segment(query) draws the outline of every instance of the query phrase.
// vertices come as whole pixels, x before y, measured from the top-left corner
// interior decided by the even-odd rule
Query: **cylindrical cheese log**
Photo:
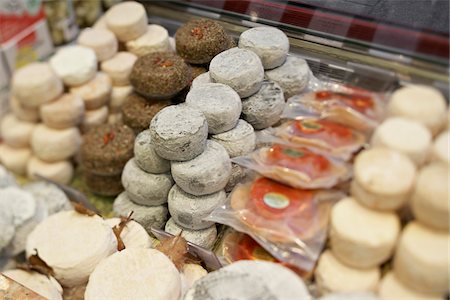
[[[173,161],[171,164],[172,175],[178,186],[186,192],[197,196],[210,194],[223,189],[227,184],[231,174],[231,162],[229,156],[224,147],[216,142],[208,140],[206,148],[204,152],[190,161],[180,162]]]
[[[416,175],[416,169],[412,161],[406,156],[396,151],[383,148],[375,148],[361,152],[356,158],[354,165],[354,177],[351,188],[351,194],[357,201],[372,209],[387,210],[395,210],[401,207],[407,200],[412,190]]]
[[[219,83],[211,83],[207,84],[203,84],[190,90],[186,97],[186,104],[190,107],[197,109],[203,113],[208,123],[208,130],[210,134],[219,134],[233,129],[236,125],[241,113],[242,105],[240,97],[233,89],[226,85]]]
[[[347,265],[351,267],[368,269],[376,267],[386,261],[392,256],[400,230],[400,221],[398,217],[395,213],[387,212],[380,212],[366,208],[351,198],[346,198],[339,201],[332,209],[330,223],[330,246],[334,256]]]
[[[245,31],[240,35],[239,42],[239,48],[247,49],[256,53],[259,57],[263,65],[264,69],[272,69],[280,66],[285,62],[289,49],[289,41],[285,33],[277,28],[262,26],[249,29]]]
[[[27,171],[27,164],[31,157],[32,153],[31,149],[27,148],[14,148],[9,146],[4,143],[0,144],[0,163],[4,165],[7,169],[14,173],[21,175],[25,175]]]
[[[191,89],[195,88],[203,84],[209,83],[213,83],[212,78],[211,80],[210,73],[208,72],[201,74],[194,78],[192,82],[191,83]]]
[[[380,280],[380,271],[378,267],[367,269],[359,269],[350,267],[342,263],[327,249],[319,258],[315,273],[315,278],[319,294],[326,295],[324,294],[339,292],[345,293],[358,292],[375,292]]]
[[[243,120],[239,120],[236,126],[232,129],[228,131],[223,133],[217,134],[211,136],[211,140],[212,140],[220,144],[224,147],[231,158],[248,154],[255,149],[256,139],[253,127],[250,124]]]
[[[29,147],[32,134],[36,126],[35,124],[30,122],[22,121],[17,118],[12,114],[8,114],[1,119],[0,129],[4,142],[9,146],[18,148],[25,147]]]
[[[448,166],[450,166],[450,131],[446,131],[437,136],[437,137],[432,147],[432,160],[433,160],[444,163]]]
[[[167,160],[159,156],[155,151],[152,144],[150,130],[147,129],[138,134],[135,140],[134,144],[134,148],[135,162],[140,168],[146,172],[155,174],[166,173],[170,171],[170,162]]]
[[[85,104],[86,109],[89,110],[97,109],[103,106],[108,104],[111,96],[112,82],[108,75],[102,72],[98,72],[93,79],[84,84],[80,86],[71,88],[70,91],[72,93],[80,96],[83,100]]]
[[[44,124],[51,128],[62,129],[76,126],[80,124],[83,118],[85,110],[85,106],[82,98],[75,94],[64,94],[53,102],[40,106],[40,114]]]
[[[136,39],[126,42],[126,47],[129,52],[134,54],[138,56],[142,56],[154,52],[166,52],[170,50],[169,38],[168,31],[163,27],[156,24],[152,24],[147,26],[147,31],[142,35]]]
[[[425,294],[414,290],[406,286],[398,280],[393,272],[388,272],[381,281],[378,289],[378,293],[380,300],[392,300],[396,299],[401,300],[401,299],[408,300],[437,300],[442,299],[442,295],[436,294]]]
[[[12,96],[11,95],[10,102],[10,108],[12,113],[20,120],[28,122],[38,122],[40,118],[39,113],[39,109],[34,107],[28,107],[22,104],[16,97]]]
[[[399,89],[394,92],[391,97],[388,106],[388,115],[393,116],[399,116],[415,120],[423,124],[435,135],[445,126],[446,116],[446,102],[441,92],[431,86],[417,85],[410,85]]]
[[[40,123],[35,129],[32,134],[31,145],[35,155],[42,160],[49,162],[54,162],[67,159],[71,157],[77,153],[80,147],[82,140],[79,130],[75,127],[59,130],[50,128]]]
[[[448,232],[434,230],[416,222],[410,222],[404,229],[400,238],[394,261],[394,272],[397,278],[404,284],[410,288],[425,293],[434,293],[443,295],[449,292],[450,277],[449,276],[449,254],[450,236]]]
[[[131,248],[116,253],[112,255],[99,264],[91,275],[86,289],[85,300],[91,300],[106,299],[111,300],[134,299],[177,300],[180,298],[181,288],[181,280],[180,275],[177,269],[170,259],[160,251],[153,249]]]
[[[54,162],[47,162],[33,156],[29,160],[26,166],[26,172],[29,179],[35,180],[39,179],[34,175],[38,174],[62,184],[69,184],[73,178],[74,170],[73,166],[71,162],[67,160],[58,161]]]
[[[81,126],[81,131],[86,132],[95,127],[99,125],[104,124],[107,122],[109,110],[108,111],[108,106],[105,105],[97,109],[91,110],[86,110],[85,113]]]
[[[232,48],[215,56],[210,63],[209,71],[210,75],[214,82],[216,82],[228,85],[236,91],[241,98],[249,97],[258,91],[264,78],[264,70],[260,58],[253,52],[249,50],[236,48]]]
[[[105,16],[108,29],[114,32],[119,41],[124,42],[136,39],[146,33],[147,27],[147,15],[144,7],[142,4],[135,2],[126,2],[115,5],[106,12]]]
[[[6,270],[3,274],[29,289],[50,300],[63,300],[62,296],[63,290],[61,286],[52,276],[48,276],[41,274],[37,272],[21,270],[22,269],[13,269],[11,270]]]
[[[101,62],[101,70],[108,75],[111,79],[114,86],[123,86],[130,85],[129,76],[132,70],[134,64],[137,58],[134,54],[126,52],[119,52],[108,60]]]
[[[90,48],[94,51],[99,62],[109,59],[115,55],[118,49],[118,42],[116,38],[112,32],[108,30],[102,29],[89,28],[85,28],[80,34],[77,41],[81,45]]]
[[[173,179],[169,173],[163,174],[154,174],[148,173],[140,169],[133,158],[127,162],[123,170],[122,177],[122,183],[127,193],[131,200],[140,205],[157,206],[166,203],[169,191],[173,185]]]
[[[174,185],[170,191],[168,197],[168,208],[173,220],[180,226],[187,229],[198,230],[205,229],[215,224],[213,222],[204,220],[216,207],[224,203],[226,199],[226,193],[222,190],[212,194],[201,196],[196,196],[186,193],[181,188],[176,185]]]
[[[50,60],[50,65],[56,73],[63,81],[68,86],[77,86],[85,83],[94,78],[97,70],[97,59],[95,53],[92,49],[81,46],[67,46],[60,49]]]
[[[151,233],[151,227],[163,228],[167,220],[168,211],[166,207],[162,205],[160,206],[148,206],[140,205],[136,204],[130,200],[126,192],[122,192],[115,200],[113,205],[113,209],[115,216],[123,216],[127,217],[133,210],[133,219],[144,227],[148,233]]]
[[[27,239],[26,254],[28,257],[35,253],[36,248],[40,257],[54,270],[56,279],[64,286],[71,287],[85,283],[97,264],[105,258],[117,251],[117,240],[108,224],[100,217],[96,215],[92,216],[83,215],[75,211],[64,211],[51,216],[38,225],[30,234]]]
[[[149,248],[153,246],[152,241],[149,235],[146,231],[144,227],[135,221],[131,220],[126,225],[120,235],[121,238],[126,248],[126,249],[133,248]],[[121,222],[121,218],[112,218],[104,220],[110,225],[111,229],[112,228],[117,225]]]
[[[49,216],[60,211],[67,210],[72,210],[73,207],[65,193],[61,189],[55,185],[44,181],[39,181],[28,184],[23,187],[24,190],[30,192],[38,202],[40,201],[45,204],[46,209]]]
[[[11,85],[12,93],[17,99],[19,102],[28,107],[37,107],[43,103],[47,103],[57,98],[63,91],[63,85],[61,81],[47,63],[31,63],[22,68],[18,69],[14,74]]]
[[[133,89],[131,85],[127,85],[123,86],[113,86],[112,89],[111,97],[109,106],[111,114],[112,113],[120,113],[122,105],[123,105],[127,97],[132,93]]]
[[[214,245],[217,235],[217,230],[215,225],[213,225],[204,229],[198,230],[193,230],[184,228],[180,226],[174,222],[173,218],[170,218],[167,222],[165,226],[165,231],[173,235],[177,235],[181,233],[181,236],[190,242],[207,249],[211,249]]]
[[[241,182],[245,179],[249,172],[249,170],[237,164],[233,163],[232,162],[232,166],[230,178],[227,184],[224,189],[227,193],[231,192],[236,185]]]
[[[185,161],[190,160],[201,154],[205,150],[208,131],[207,122],[203,114],[198,110],[182,105],[172,105],[163,109],[155,115],[150,124],[151,139],[156,153],[162,157],[169,160]]]

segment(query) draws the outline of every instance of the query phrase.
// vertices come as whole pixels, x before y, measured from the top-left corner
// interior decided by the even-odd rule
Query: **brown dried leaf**
[[[200,260],[194,257],[188,253],[188,245],[186,240],[182,237],[181,233],[177,235],[166,239],[162,241],[156,248],[156,249],[160,251],[170,258],[171,260],[177,268],[177,269],[181,271],[186,263],[200,263]]]
[[[112,228],[113,232],[116,237],[118,243],[117,250],[120,251],[124,250],[126,248],[124,243],[120,235],[125,227],[127,226],[128,222],[132,221],[133,219],[131,218],[134,212],[135,211],[131,211],[128,217],[121,217],[121,220],[118,225],[117,225]]]
[[[27,271],[34,271],[47,276],[54,276],[54,270],[41,258],[39,256],[37,249],[34,249],[36,253],[32,255],[28,258],[28,262],[21,264],[17,264],[17,268]]]
[[[72,204],[74,208],[75,211],[81,214],[82,214],[89,216],[93,216],[97,214],[93,211],[87,208],[82,204],[77,202],[72,202]]]

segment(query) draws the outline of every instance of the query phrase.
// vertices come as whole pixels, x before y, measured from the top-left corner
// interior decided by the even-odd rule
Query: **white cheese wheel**
[[[111,97],[109,105],[109,109],[111,113],[120,113],[122,105],[123,105],[127,97],[132,93],[133,89],[131,85],[127,85],[123,86],[113,86],[112,89]]]
[[[17,118],[12,114],[8,114],[1,119],[0,130],[2,133],[2,138],[6,144],[12,147],[20,148],[25,147],[29,147],[32,134],[37,124],[29,122],[22,121]]]
[[[38,202],[44,203],[47,211],[47,214],[50,215],[54,214],[60,211],[69,210],[73,209],[72,205],[69,200],[65,193],[57,186],[53,184],[42,181],[30,183],[22,187],[24,190],[30,192]]]
[[[17,184],[17,183],[14,177],[5,167],[0,164],[0,188],[4,188],[10,186],[16,186]],[[1,159],[0,157],[0,161],[1,163]]]
[[[14,148],[2,143],[0,146],[0,163],[4,165],[7,169],[14,173],[21,175],[25,175],[27,172],[27,165],[32,155],[31,149],[27,148]]]
[[[379,300],[379,298],[372,293],[362,292],[352,292],[348,293],[335,293],[329,294],[323,297],[319,298],[319,300]],[[403,299],[406,300],[408,299]]]
[[[93,128],[99,125],[104,124],[107,122],[108,118],[108,112],[109,114],[108,106],[105,105],[97,109],[85,111],[85,115],[82,122],[81,127],[82,132],[86,132],[92,128]]]
[[[236,48],[232,48],[217,55],[211,60],[209,68],[209,73],[213,81],[227,85],[234,89],[239,95],[242,98],[248,97],[254,94],[260,89],[264,76],[264,69],[260,59],[255,53],[249,50]]]
[[[386,120],[377,127],[372,137],[371,144],[374,147],[386,147],[401,152],[410,158],[416,165],[420,166],[427,160],[429,153],[431,144],[432,136],[429,130],[425,126],[418,122],[408,119],[400,117],[394,117]]]
[[[152,241],[149,235],[146,231],[144,227],[143,227],[138,223],[132,220],[127,223],[125,227],[121,233],[120,236],[126,248],[126,249],[131,248],[151,248],[154,246]],[[112,218],[105,220],[111,228],[119,224],[121,220],[118,218]]]
[[[185,264],[181,273],[180,274],[181,278],[182,292],[182,296],[191,288],[196,281],[203,277],[207,275],[208,273],[201,265],[195,264]]]
[[[16,281],[17,282],[49,300],[63,300],[62,296],[63,290],[61,286],[52,276],[48,276],[32,271],[30,272],[19,269],[15,269],[11,270],[8,270],[3,273],[6,276]]]
[[[42,222],[32,231],[28,237],[26,248],[27,257],[35,253],[35,249],[37,249],[40,257],[54,270],[56,279],[64,286],[70,287],[85,283],[97,264],[117,250],[117,240],[108,224],[99,216],[89,216],[78,213],[75,211],[63,211],[49,217]]]
[[[376,267],[386,261],[392,256],[400,230],[400,222],[399,218],[395,213],[387,212],[382,212],[371,210],[361,205],[352,198],[346,198],[341,200],[333,206],[330,221],[330,246],[334,256],[347,265],[351,267],[368,269]]]
[[[63,91],[63,85],[61,81],[57,76],[48,63],[32,63],[15,71],[11,85],[12,93],[25,107],[37,107],[42,104],[50,102],[58,97]]]
[[[175,38],[170,36],[169,39],[170,50],[175,53],[176,53],[176,45]]]
[[[212,79],[211,79],[209,71],[199,75],[195,78],[193,80],[191,84],[191,89],[195,88],[203,84],[212,83],[213,83]]]
[[[432,160],[442,162],[448,166],[450,166],[450,131],[446,131],[437,136],[437,137],[432,147]]]
[[[175,223],[172,217],[167,222],[165,226],[165,231],[171,234],[176,235],[181,234],[182,237],[188,241],[204,248],[208,249],[212,249],[213,246],[217,237],[217,230],[215,225],[204,229],[198,230],[193,230],[184,228]]]
[[[142,56],[150,53],[157,52],[168,52],[170,49],[169,38],[168,31],[163,27],[156,24],[148,25],[146,32],[142,35],[136,39],[126,42],[126,47],[129,52],[134,54],[138,56]]]
[[[129,76],[132,70],[134,64],[137,59],[137,56],[131,53],[125,52],[119,52],[108,60],[101,62],[101,70],[108,75],[111,79],[114,86],[125,86],[130,85]]]
[[[66,46],[57,51],[57,53],[50,58],[50,65],[56,73],[63,81],[66,86],[76,86],[81,85],[94,78],[97,70],[97,60],[95,52],[89,48],[76,45],[78,46]]]
[[[256,136],[253,128],[250,124],[243,120],[238,120],[237,125],[232,129],[223,133],[215,134],[211,136],[211,140],[212,140],[220,144],[224,147],[231,158],[248,154],[255,149],[256,141]]]
[[[147,27],[147,15],[144,7],[142,4],[135,2],[124,2],[115,5],[108,10],[105,15],[107,28],[114,33],[119,41],[126,42],[137,38],[145,34]]]
[[[232,163],[232,166],[230,178],[227,184],[224,189],[227,193],[231,192],[235,186],[244,180],[250,172],[249,169],[242,167],[238,164]]]
[[[380,271],[378,267],[367,269],[359,269],[350,267],[342,263],[327,249],[319,258],[315,273],[315,278],[318,290],[319,293],[323,295],[330,293],[371,292],[375,292],[380,280]]]
[[[40,106],[40,113],[43,123],[47,126],[51,128],[57,129],[61,129],[78,126],[81,122],[83,118],[85,110],[85,105],[82,98],[75,94],[64,94],[54,102]]]
[[[223,146],[216,142],[209,140],[208,139],[205,151],[195,158],[189,161],[182,162],[176,161],[172,161],[171,166],[171,170],[173,178],[179,187],[183,189],[186,192],[197,196],[210,194],[224,189],[230,178],[231,172],[231,162],[228,154]]]
[[[178,300],[181,293],[181,280],[177,269],[167,256],[155,249],[129,248],[112,255],[99,264],[89,278],[85,294],[85,300],[91,300],[106,299],[110,300],[135,299]]]
[[[55,162],[67,159],[71,157],[77,153],[82,142],[81,136],[78,128],[74,127],[63,129],[52,129],[43,124],[39,124],[32,133],[31,144],[35,156],[42,160],[49,162]]]
[[[138,167],[134,158],[131,158],[126,164],[123,170],[121,180],[122,178],[122,184],[130,199],[136,203],[142,205],[157,206],[166,203],[169,191],[174,183],[170,173],[160,174],[154,174],[148,173]]]
[[[410,288],[425,293],[435,293],[444,295],[449,292],[450,277],[448,272],[450,265],[449,258],[450,236],[448,232],[434,230],[414,221],[408,224],[404,229],[400,238],[394,261],[394,272],[397,278],[404,284]]]
[[[100,16],[93,25],[92,28],[95,29],[109,30],[106,24],[106,18],[104,14]]]
[[[219,134],[233,129],[236,125],[239,119],[241,113],[242,105],[240,97],[233,89],[226,85],[219,83],[210,83],[208,84],[203,84],[190,90],[186,97],[185,103],[189,106],[202,112],[207,120],[208,126],[208,130],[210,134]]]
[[[120,113],[110,113],[108,116],[107,123],[110,124],[117,124],[122,123],[122,114]]]
[[[8,187],[0,190],[0,205],[3,210],[8,210],[12,212],[13,218],[13,223],[16,228],[27,222],[28,220],[32,219],[36,212],[37,206],[36,200],[34,198],[31,193],[24,191],[17,187]]]
[[[35,107],[28,107],[22,104],[16,97],[12,96],[10,98],[10,108],[12,113],[20,120],[33,123],[38,122],[40,118],[39,113],[39,109]]]
[[[166,173],[170,171],[170,162],[167,160],[159,156],[155,151],[152,144],[150,130],[147,129],[138,134],[135,140],[134,144],[134,148],[135,162],[140,168],[146,172],[155,174]]]
[[[360,153],[356,158],[354,164],[354,177],[351,188],[351,195],[358,201],[368,207],[373,209],[388,210],[395,210],[401,207],[407,200],[414,185],[416,174],[416,168],[412,161],[406,156],[396,151],[383,148],[373,148],[375,149],[366,150]]]
[[[69,184],[71,181],[74,173],[74,169],[72,164],[69,160],[65,160],[54,162],[48,162],[41,160],[33,155],[29,160],[26,166],[26,170],[28,178],[35,180],[39,179],[34,175],[38,174],[47,178],[55,181],[62,184]]]
[[[148,233],[151,233],[151,228],[152,226],[160,229],[163,228],[167,220],[168,211],[166,207],[162,205],[160,206],[149,206],[139,205],[130,200],[126,192],[122,192],[115,200],[113,205],[113,209],[115,216],[123,216],[127,217],[133,210],[133,219],[144,227]]]
[[[421,123],[429,129],[434,136],[445,126],[446,116],[446,102],[441,92],[431,86],[417,85],[410,85],[399,89],[394,92],[391,97],[387,108],[389,116],[399,116],[415,120]]]
[[[193,286],[187,293],[184,300],[192,300],[203,299],[207,294],[210,300],[217,300],[226,298],[231,299],[278,299],[282,300],[295,299],[309,300],[312,299],[304,283],[301,278],[289,269],[273,262],[242,260],[231,264],[208,274],[195,282]]]
[[[201,154],[205,149],[208,132],[208,124],[203,114],[197,110],[182,104],[183,105],[174,105],[166,107],[159,111],[151,121],[150,126],[151,137],[154,148],[158,155],[168,160],[186,161],[194,158]]]
[[[9,208],[7,204],[0,200],[0,228],[3,228],[0,232],[0,253],[2,253],[4,248],[7,247],[13,238],[15,233],[14,218],[13,212]],[[0,268],[3,270],[2,266],[0,264]],[[0,195],[2,192],[0,188],[0,190]]]
[[[110,31],[106,29],[85,28],[79,35],[77,40],[78,44],[90,48],[94,51],[99,62],[109,59],[114,56],[117,52],[118,48],[118,42],[114,34]]]
[[[381,300],[392,300],[396,299],[401,300],[437,300],[442,299],[442,295],[436,294],[425,294],[414,290],[409,288],[399,281],[396,277],[394,273],[390,271],[383,278],[380,283],[378,290],[378,295]]]
[[[212,194],[201,196],[195,196],[184,192],[181,188],[176,185],[174,185],[171,189],[168,196],[168,205],[169,211],[174,221],[179,225],[184,228],[195,230],[201,230],[210,227],[215,224],[210,221],[204,221],[203,219],[210,215],[213,210],[218,206],[224,203],[226,199],[226,193],[222,190]]]
[[[82,85],[76,87],[72,87],[70,90],[71,93],[78,95],[83,99],[85,106],[87,110],[92,110],[97,109],[103,106],[108,104],[111,97],[112,86],[112,82],[108,75],[102,72],[98,72],[94,78]]]

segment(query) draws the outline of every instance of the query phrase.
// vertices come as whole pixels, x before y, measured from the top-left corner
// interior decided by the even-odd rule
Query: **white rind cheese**
[[[171,217],[167,222],[165,226],[165,231],[171,234],[176,235],[181,234],[182,237],[188,241],[195,244],[207,249],[212,249],[213,246],[217,237],[217,230],[215,225],[204,229],[198,230],[194,230],[188,229],[181,227],[177,224],[175,222]]]
[[[224,189],[228,193],[232,191],[234,187],[245,179],[250,172],[247,168],[242,167],[238,164],[232,163],[232,166],[230,178],[227,184]]]
[[[450,166],[450,131],[446,131],[437,136],[437,137],[432,147],[432,160],[444,163],[448,166]]]
[[[131,248],[150,248],[154,247],[153,242],[144,227],[135,221],[131,220],[131,221],[127,223],[120,236],[126,248],[126,249]],[[111,228],[119,224],[121,220],[118,218],[112,218],[105,220]]]
[[[129,52],[134,54],[138,56],[142,56],[150,53],[157,52],[168,52],[170,49],[169,37],[168,32],[165,28],[156,24],[152,24],[147,26],[147,31],[142,35],[136,39],[126,42],[126,47]]]
[[[181,277],[182,293],[183,296],[193,285],[196,281],[203,277],[207,275],[208,273],[201,265],[193,264],[185,264],[181,273],[180,274]]]
[[[4,165],[7,169],[16,174],[23,175],[27,174],[27,164],[31,160],[32,153],[31,149],[27,148],[14,148],[7,145],[3,143],[4,144],[0,144],[0,163]]]
[[[64,94],[55,101],[41,106],[40,109],[40,115],[44,124],[50,128],[59,129],[63,129],[78,126],[83,119],[85,110],[85,106],[82,98],[75,94]]]
[[[4,188],[10,186],[16,186],[17,184],[17,183],[14,177],[5,167],[0,164],[0,188]],[[0,160],[1,162],[1,158]]]
[[[11,211],[13,215],[13,223],[16,228],[20,226],[32,218],[36,214],[37,206],[36,200],[34,198],[31,193],[24,191],[17,187],[9,187],[0,190],[0,204],[3,209]]]
[[[134,143],[134,149],[135,161],[138,166],[143,170],[149,173],[157,174],[170,172],[170,162],[167,160],[159,156],[154,149],[152,143],[150,130],[145,130],[140,133],[137,136]]]
[[[112,32],[108,30],[104,29],[89,28],[85,28],[78,37],[77,42],[81,45],[90,48],[94,51],[99,62],[109,59],[114,56],[117,52],[118,48],[118,42],[116,38]]]
[[[109,107],[110,112],[113,113],[119,113],[121,112],[121,108],[125,102],[128,96],[132,93],[133,89],[134,88],[130,85],[127,85],[123,86],[113,86],[112,89],[111,97]]]
[[[101,62],[101,70],[108,75],[111,79],[114,86],[125,86],[130,85],[129,76],[132,70],[134,64],[137,59],[137,56],[131,53],[127,52],[119,52],[108,60]]]
[[[38,202],[40,201],[45,204],[48,216],[61,211],[73,209],[72,205],[64,192],[60,188],[53,184],[42,181],[27,184],[22,188],[26,191],[30,192]]]
[[[63,290],[60,284],[53,277],[44,275],[36,272],[30,271],[26,271],[19,269],[14,269],[12,270],[6,270],[3,274],[47,299],[52,300],[63,300],[62,296]]]
[[[40,118],[39,113],[39,109],[35,107],[28,107],[22,104],[16,97],[12,96],[10,98],[10,108],[12,113],[20,120],[33,123],[38,122]]]
[[[256,136],[253,128],[250,124],[243,120],[238,120],[237,125],[232,129],[223,133],[217,134],[211,136],[211,140],[212,140],[220,144],[224,147],[231,158],[248,154],[255,149],[256,141]]]
[[[82,132],[86,132],[92,128],[99,125],[103,124],[107,122],[108,116],[109,111],[108,106],[105,105],[97,109],[85,111],[85,114],[82,122],[81,127]]]
[[[87,110],[92,110],[97,109],[105,105],[108,105],[111,97],[112,82],[108,75],[102,72],[98,72],[93,79],[80,86],[70,88],[70,92],[76,95],[78,95],[83,99],[85,106]]]
[[[2,229],[0,232],[0,253],[2,253],[3,249],[8,246],[10,242],[13,238],[15,233],[14,218],[13,212],[7,207],[6,203],[4,203],[0,199],[0,228]],[[0,190],[0,194],[2,193]]]
[[[212,78],[211,80],[210,73],[208,72],[204,72],[206,73],[201,74],[195,78],[193,80],[191,84],[191,89],[195,88],[201,85],[209,83],[213,83]]]
[[[119,41],[126,42],[137,38],[145,34],[147,27],[147,15],[144,7],[142,4],[135,2],[123,2],[115,5],[108,10],[105,15],[105,19],[108,29],[114,33]]]
[[[2,134],[3,141],[9,146],[18,148],[29,147],[32,134],[36,126],[35,123],[28,122],[19,120],[14,114],[9,114],[4,116],[1,122],[0,126],[0,130]]]
[[[398,280],[393,272],[388,272],[383,278],[380,283],[378,290],[378,295],[381,300],[392,300],[396,299],[401,300],[437,300],[442,299],[442,295],[437,294],[425,294],[414,290],[409,288],[402,283]]]
[[[39,158],[33,156],[29,160],[26,166],[26,172],[28,177],[32,180],[39,180],[34,174],[38,174],[47,178],[55,181],[62,184],[69,184],[71,181],[74,173],[74,169],[72,163],[67,160],[58,161],[49,163],[39,159]]]

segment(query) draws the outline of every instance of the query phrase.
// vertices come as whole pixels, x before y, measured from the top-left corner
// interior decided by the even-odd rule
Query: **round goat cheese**
[[[74,173],[74,169],[72,164],[69,160],[65,160],[54,162],[48,162],[41,160],[33,155],[29,160],[26,166],[26,172],[28,177],[32,180],[38,180],[38,178],[34,175],[38,174],[47,178],[55,181],[62,184],[69,184],[71,181]]]
[[[79,35],[77,40],[78,44],[92,49],[95,53],[98,61],[101,62],[111,58],[117,53],[118,47],[118,42],[116,38],[112,32],[108,30],[104,29],[89,28],[85,28]]]
[[[136,39],[141,36],[144,35],[147,29],[147,16],[145,8],[142,4],[135,2],[124,2],[115,5],[108,10],[105,15],[105,19],[108,29],[114,33],[119,41],[124,42]]]
[[[163,27],[156,24],[148,25],[146,32],[142,35],[136,39],[126,42],[126,47],[129,52],[134,54],[138,56],[142,56],[154,52],[167,52],[170,48],[168,31]]]
[[[255,149],[256,141],[256,136],[253,128],[250,124],[243,120],[238,120],[237,125],[232,129],[223,133],[215,134],[211,136],[211,140],[216,142],[220,144],[224,147],[231,158],[239,156],[245,155],[251,152]]]
[[[155,174],[166,173],[170,171],[170,162],[163,158],[158,155],[155,150],[152,143],[150,130],[147,129],[138,134],[135,140],[134,147],[135,162],[140,168],[146,172]]]
[[[199,230],[193,230],[184,228],[175,223],[172,217],[167,222],[165,226],[165,231],[173,235],[177,235],[181,233],[181,236],[190,242],[207,249],[212,249],[214,245],[215,241],[217,237],[217,230],[215,224],[207,228]]]
[[[36,126],[34,123],[19,120],[14,114],[8,114],[1,119],[0,129],[4,143],[12,147],[19,148],[29,147],[32,134]]]
[[[63,129],[78,126],[82,121],[84,116],[85,110],[85,105],[82,98],[75,94],[64,94],[55,101],[41,106],[40,109],[40,113],[43,123],[50,128],[59,129]]]

